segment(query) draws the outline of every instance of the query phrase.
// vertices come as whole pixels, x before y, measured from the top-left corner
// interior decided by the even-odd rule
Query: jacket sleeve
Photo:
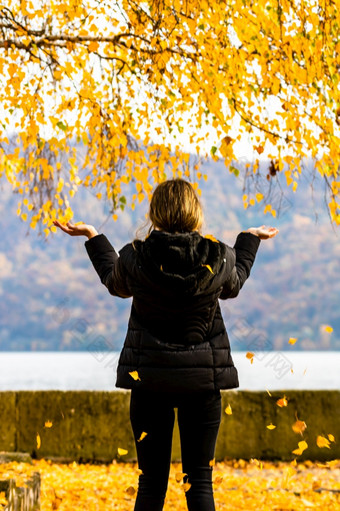
[[[127,283],[127,274],[120,258],[111,244],[104,234],[100,234],[91,238],[85,242],[85,247],[93,265],[100,278],[101,282],[106,286],[110,294],[124,298],[132,296]]]
[[[222,299],[233,298],[237,296],[244,283],[249,276],[261,240],[259,237],[247,232],[242,232],[237,237],[234,249],[236,256],[236,261],[228,279],[225,283],[220,297]]]

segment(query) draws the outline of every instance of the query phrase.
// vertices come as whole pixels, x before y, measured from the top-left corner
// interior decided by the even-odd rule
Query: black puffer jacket
[[[249,275],[260,242],[259,238],[249,233],[240,233],[233,248],[195,232],[178,234],[153,231],[145,241],[137,240],[121,249],[119,256],[103,234],[93,237],[85,243],[88,254],[101,280],[111,294],[124,298],[133,296],[133,300],[127,334],[119,360],[116,386],[129,389],[137,387],[167,391],[199,391],[234,388],[239,386],[237,372],[230,353],[230,346],[218,302],[219,298],[223,299],[235,297]],[[134,379],[130,373],[137,371],[139,379]]]

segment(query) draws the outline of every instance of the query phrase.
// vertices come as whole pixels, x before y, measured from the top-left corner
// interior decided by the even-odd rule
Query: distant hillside
[[[339,260],[340,252],[339,228],[332,228],[324,204],[322,183],[315,182],[313,196],[307,183],[301,183],[297,194],[289,193],[282,198],[278,187],[272,191],[272,202],[281,209],[277,218],[262,213],[263,205],[244,210],[242,202],[242,179],[228,173],[222,163],[208,162],[202,171],[208,175],[208,180],[201,183],[202,199],[206,216],[205,233],[211,233],[232,246],[238,232],[252,225],[272,224],[280,228],[280,234],[273,240],[262,242],[251,276],[238,298],[221,303],[232,345],[234,350],[276,349],[281,350],[340,349],[340,317],[338,311],[340,300]],[[119,350],[123,344],[131,300],[116,299],[110,296],[100,282],[87,256],[84,246],[85,239],[71,238],[60,232],[44,241],[16,217],[16,199],[4,185],[1,191],[0,215],[1,233],[0,256],[0,350]],[[75,204],[76,220],[82,220],[100,227],[118,250],[132,239],[144,216],[146,204],[133,212],[129,209],[120,214],[117,223],[110,218],[107,206],[103,205],[87,190],[77,196]],[[288,344],[289,337],[297,337],[299,341],[293,346]],[[325,332],[324,325],[331,325],[334,330],[332,334]]]

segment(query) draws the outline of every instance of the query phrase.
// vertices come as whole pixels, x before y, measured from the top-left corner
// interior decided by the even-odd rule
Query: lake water
[[[112,352],[0,352],[0,391],[13,390],[115,390],[115,374],[119,353]],[[246,357],[246,352],[233,352],[234,363],[238,369],[241,390],[258,390],[305,389],[340,389],[340,351],[288,352],[271,351],[271,352],[256,353],[252,361]]]

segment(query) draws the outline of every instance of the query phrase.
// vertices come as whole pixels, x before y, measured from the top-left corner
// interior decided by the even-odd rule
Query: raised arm
[[[104,234],[99,234],[95,228],[91,225],[85,224],[73,224],[69,222],[65,225],[57,221],[52,222],[63,231],[71,236],[85,236],[89,239],[85,243],[85,247],[93,265],[101,281],[107,288],[110,294],[124,298],[130,297],[131,293],[127,284],[126,273],[118,255]]]
[[[237,296],[244,283],[249,276],[261,240],[272,238],[278,234],[279,230],[273,227],[268,227],[263,225],[263,226],[250,228],[246,231],[239,234],[234,247],[236,258],[236,262],[228,280],[227,281],[224,286],[220,297],[221,299],[232,298]]]
[[[73,224],[70,222],[63,224],[54,219],[53,224],[64,232],[71,236],[86,236],[89,240],[93,237],[98,235],[97,230],[91,225],[85,224],[83,223]]]

